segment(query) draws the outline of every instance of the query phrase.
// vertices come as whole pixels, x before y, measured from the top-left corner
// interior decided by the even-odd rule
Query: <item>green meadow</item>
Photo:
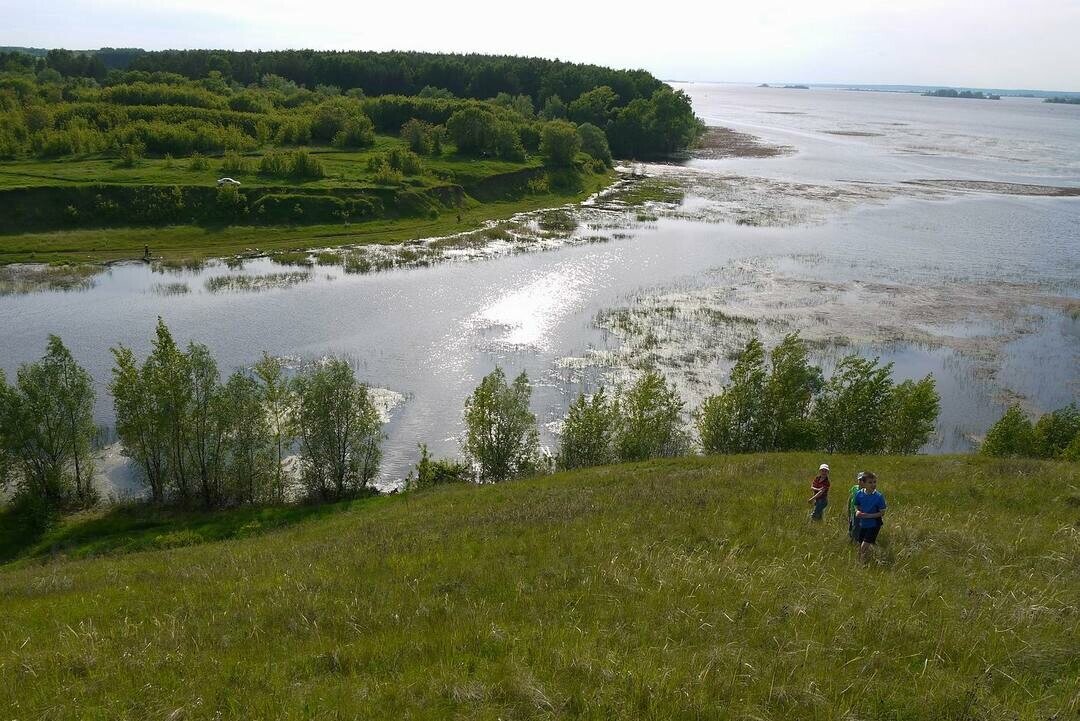
[[[0,537],[5,560],[0,573],[0,707],[12,719],[891,719],[1069,719],[1080,713],[1080,468],[1064,462],[1003,460],[975,456],[828,458],[834,472],[833,496],[823,524],[808,521],[809,480],[822,457],[809,453],[681,458],[591,469],[493,485],[452,485],[324,507],[188,514],[128,507],[71,517],[39,539]],[[846,536],[846,480],[862,469],[876,470],[889,505],[876,557],[861,567]]]

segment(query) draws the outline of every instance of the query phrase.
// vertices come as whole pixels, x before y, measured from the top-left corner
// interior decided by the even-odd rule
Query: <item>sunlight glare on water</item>
[[[471,319],[477,327],[494,329],[495,335],[488,338],[496,343],[511,346],[528,346],[542,350],[551,350],[552,330],[570,314],[581,307],[606,265],[583,265],[571,263],[562,263],[554,269],[542,273],[519,288],[498,294]],[[527,278],[533,274],[523,274]]]

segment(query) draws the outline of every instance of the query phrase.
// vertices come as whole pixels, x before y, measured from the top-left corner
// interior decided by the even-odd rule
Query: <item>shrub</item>
[[[259,163],[259,173],[263,175],[275,177],[285,177],[289,175],[290,169],[290,160],[287,153],[276,151],[271,151],[263,155]]]
[[[601,161],[605,167],[610,167],[613,161],[607,138],[603,130],[590,123],[582,123],[577,129],[581,150],[597,160]]]
[[[373,179],[376,184],[382,185],[393,186],[400,185],[403,181],[403,175],[401,171],[394,168],[383,158],[374,164],[373,168],[369,164],[369,168],[373,170]]]
[[[840,361],[818,400],[814,413],[823,450],[833,453],[880,453],[886,446],[886,427],[890,400],[892,364],[878,366],[877,359],[868,360],[851,354]]]
[[[191,154],[188,165],[188,169],[192,171],[204,171],[209,169],[209,162],[202,154],[196,151]]]
[[[766,412],[764,448],[768,450],[808,450],[817,447],[816,431],[810,413],[813,398],[821,391],[824,384],[821,369],[810,365],[805,344],[796,332],[787,335],[770,353],[770,373],[765,385],[765,406]]]
[[[360,114],[347,119],[342,129],[334,135],[332,143],[335,147],[344,148],[354,148],[367,147],[374,144],[375,136],[373,123],[366,115]]]
[[[766,444],[765,430],[767,426],[765,352],[760,340],[753,338],[746,346],[733,368],[729,385],[720,393],[706,399],[698,410],[696,423],[705,453],[740,453],[761,450]]]
[[[250,172],[250,163],[241,155],[234,151],[227,151],[224,155],[221,170],[224,173],[232,175],[242,174]]]
[[[550,164],[561,167],[566,167],[572,164],[581,146],[581,140],[574,125],[566,121],[551,121],[544,124],[541,134],[541,141],[540,150]]]
[[[933,433],[936,420],[940,412],[940,398],[936,390],[934,379],[930,374],[917,382],[907,380],[892,389],[886,413],[886,434],[885,445],[887,452],[895,454],[914,454],[929,441]]]
[[[1003,457],[1029,457],[1035,455],[1036,445],[1034,429],[1030,421],[1019,405],[1012,405],[1005,413],[989,430],[980,450],[983,455]]]
[[[482,379],[481,383],[466,401],[464,410],[465,432],[463,451],[477,472],[480,482],[498,482],[538,472],[543,466],[535,417],[529,409],[531,390],[526,373],[521,373],[509,386],[502,368],[497,368]]]
[[[413,118],[402,125],[400,134],[413,152],[422,155],[437,155],[441,153],[442,138],[443,128],[415,118]]]
[[[1080,409],[1075,403],[1069,406],[1043,415],[1034,426],[1034,435],[1035,451],[1038,456],[1044,458],[1063,458],[1067,449],[1072,445],[1080,445]]]
[[[420,457],[415,470],[406,481],[406,489],[411,490],[418,490],[440,485],[471,482],[474,474],[467,464],[453,459],[432,459],[430,455],[426,444],[419,444]]]
[[[289,176],[298,179],[316,179],[324,177],[325,173],[321,161],[311,155],[305,150],[297,150],[292,153],[289,160]]]
[[[118,166],[129,168],[136,166],[143,153],[142,149],[137,143],[125,143],[120,146],[118,150]]]

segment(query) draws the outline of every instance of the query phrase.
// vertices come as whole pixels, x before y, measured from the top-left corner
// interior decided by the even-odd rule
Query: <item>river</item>
[[[534,384],[533,405],[547,446],[557,445],[556,426],[576,392],[630,377],[642,364],[656,364],[676,383],[691,407],[724,382],[732,353],[752,333],[771,341],[799,329],[826,370],[844,353],[855,352],[893,362],[897,379],[935,374],[944,407],[929,453],[970,449],[1009,402],[1021,402],[1031,413],[1052,410],[1080,398],[1080,198],[1055,195],[1080,186],[1080,106],[1045,104],[1033,99],[961,100],[892,93],[758,88],[738,85],[682,84],[707,123],[751,134],[776,150],[775,157],[731,157],[706,152],[684,163],[634,166],[649,178],[627,181],[622,192],[568,212],[574,222],[553,232],[529,217],[503,227],[526,237],[467,243],[440,253],[438,263],[350,274],[340,267],[286,268],[264,259],[156,274],[144,263],[113,266],[81,289],[0,295],[0,366],[12,377],[19,364],[41,357],[48,333],[59,335],[96,380],[98,422],[111,423],[109,347],[122,342],[144,356],[160,315],[180,340],[206,343],[224,372],[251,365],[264,351],[301,363],[333,353],[349,357],[363,380],[391,399],[381,484],[392,485],[415,463],[417,442],[426,442],[437,456],[457,453],[463,401],[483,375],[499,364],[511,375],[525,370]],[[259,290],[222,289],[212,278],[274,276]],[[131,489],[123,473],[113,471],[118,490]]]

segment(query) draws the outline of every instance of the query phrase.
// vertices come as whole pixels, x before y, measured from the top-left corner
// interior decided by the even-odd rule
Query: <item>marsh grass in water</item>
[[[273,289],[287,288],[310,281],[313,277],[310,272],[287,272],[258,275],[241,274],[217,276],[206,279],[205,288],[212,293],[231,291],[257,291]]]
[[[1074,717],[1080,698],[1078,540],[1075,499],[1080,478],[1077,465],[960,457],[854,457],[784,454],[662,460],[488,486],[454,485],[335,507],[343,511],[249,538],[114,557],[0,569],[0,638],[7,639],[0,704],[27,718],[297,718],[319,713],[344,717],[680,719],[686,718],[1037,719]],[[846,538],[842,483],[864,468],[875,470],[890,504],[875,560],[862,568]],[[835,493],[822,525],[807,521],[806,485],[822,459],[833,465]]]
[[[45,291],[77,291],[86,290],[94,286],[94,278],[103,271],[99,266],[66,264],[57,266],[41,265],[6,266],[0,268],[0,295],[14,295]]]
[[[186,294],[190,292],[190,286],[185,282],[173,282],[169,283],[155,283],[150,288],[150,292],[156,295],[171,296]]]

